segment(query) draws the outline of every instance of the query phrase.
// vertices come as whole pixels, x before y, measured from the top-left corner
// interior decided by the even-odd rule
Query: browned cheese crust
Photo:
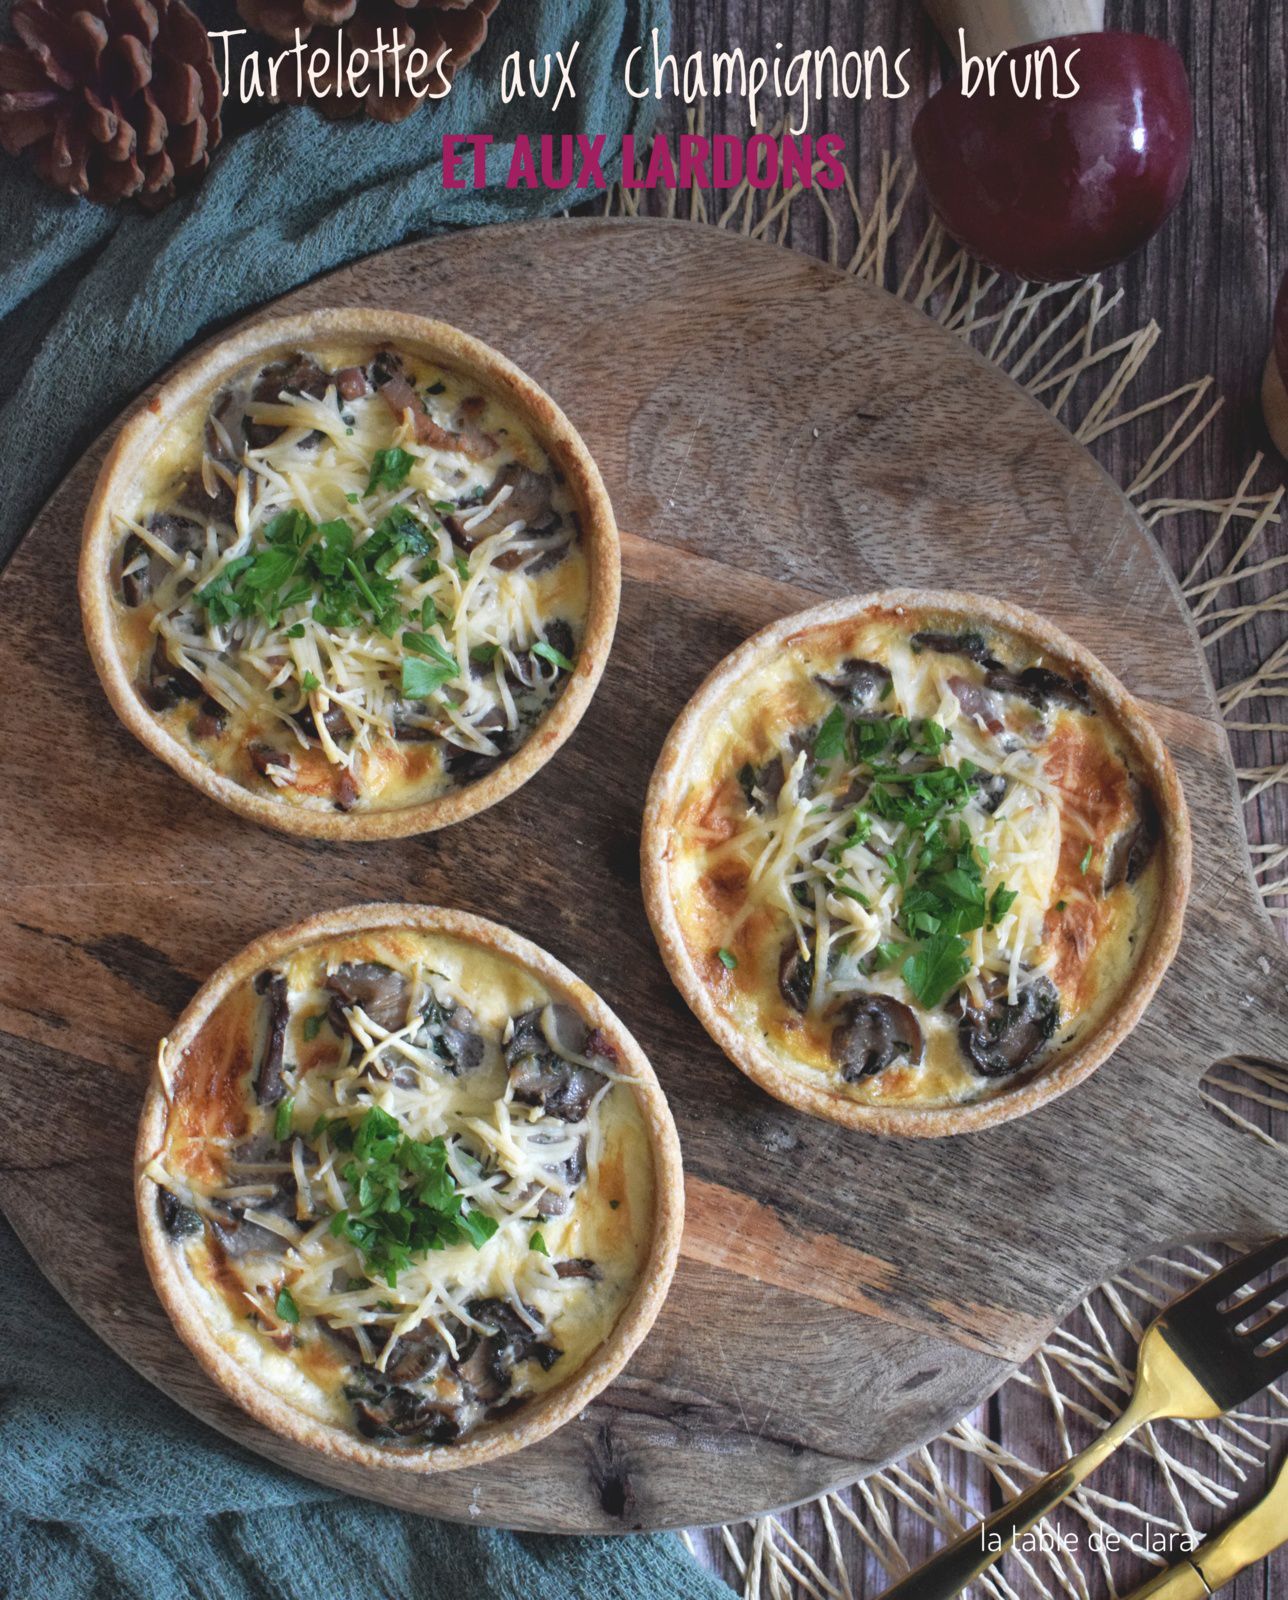
[[[1002,602],[964,594],[898,591],[828,603],[765,628],[718,666],[677,721],[658,760],[646,807],[642,852],[647,911],[670,973],[710,1034],[740,1068],[778,1098],[850,1127],[929,1137],[976,1129],[1025,1113],[1080,1081],[1106,1059],[1141,1015],[1178,945],[1190,874],[1189,822],[1173,764],[1142,708],[1093,656],[1043,619]]]

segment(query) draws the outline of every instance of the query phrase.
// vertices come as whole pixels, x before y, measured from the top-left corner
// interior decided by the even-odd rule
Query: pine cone
[[[283,43],[294,44],[297,32],[306,39],[317,33],[316,43],[334,51],[334,40],[325,36],[343,28],[346,49],[375,52],[380,34],[387,45],[400,44],[402,61],[414,46],[423,50],[432,64],[446,47],[441,76],[450,83],[459,69],[477,52],[487,38],[489,19],[501,0],[237,0],[238,11],[249,26]],[[306,78],[304,99],[329,119],[339,119],[362,112],[378,121],[398,123],[422,104],[405,85],[397,96],[389,80],[383,95],[377,93],[374,66],[367,76],[373,85],[364,96],[340,95],[311,96]],[[282,84],[282,98],[290,103],[298,100],[292,85]],[[429,75],[430,88],[442,89],[437,75]]]
[[[179,187],[201,178],[220,139],[221,87],[206,29],[182,0],[14,0],[10,21],[19,43],[0,43],[0,146],[12,156],[26,150],[41,178],[64,192],[109,205],[133,196],[151,210],[172,200]]]

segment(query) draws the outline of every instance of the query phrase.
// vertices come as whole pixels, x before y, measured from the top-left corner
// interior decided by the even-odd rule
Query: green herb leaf
[[[415,459],[399,446],[376,451],[372,463],[369,480],[365,493],[369,497],[379,486],[391,490],[398,488],[406,479]]]
[[[1018,897],[1018,891],[1014,891],[1003,885],[998,885],[994,891],[989,904],[988,923],[989,928],[995,926],[1008,911]]]
[[[457,673],[418,658],[407,657],[402,661],[401,678],[401,691],[404,698],[415,700],[425,700],[436,694]]]
[[[819,729],[814,742],[813,753],[816,760],[820,762],[830,761],[841,755],[845,746],[847,727],[845,712],[838,704],[831,709]]]
[[[539,1230],[533,1232],[530,1237],[529,1244],[529,1249],[549,1258],[549,1251],[542,1234]]]
[[[456,1219],[457,1226],[476,1250],[481,1248],[497,1231],[499,1225],[496,1219],[481,1211],[475,1210],[461,1214]]]
[[[402,640],[403,648],[417,655],[430,657],[450,675],[455,676],[459,674],[459,668],[456,656],[452,653],[438,640],[429,634],[408,630],[403,633]]]
[[[1080,871],[1084,876],[1089,869],[1092,860],[1094,845],[1089,844],[1085,853],[1080,862]]]
[[[732,971],[736,969],[738,965],[737,957],[728,949],[723,947],[717,951],[718,958],[728,971]]]
[[[951,933],[937,933],[919,950],[905,959],[901,971],[904,981],[922,1007],[933,1011],[970,971],[965,941]]]
[[[278,1317],[284,1322],[292,1326],[298,1325],[300,1318],[300,1312],[293,1297],[288,1288],[284,1287],[278,1293],[275,1303],[275,1310]]]
[[[284,1141],[290,1133],[295,1103],[294,1096],[288,1096],[279,1102],[276,1108],[274,1124],[274,1131],[275,1139],[279,1142]]]
[[[532,654],[554,665],[561,670],[571,673],[575,670],[574,664],[570,659],[544,639],[535,642],[530,649]]]
[[[320,679],[310,670],[306,670],[301,681],[302,687],[306,693],[311,693],[320,688]]]

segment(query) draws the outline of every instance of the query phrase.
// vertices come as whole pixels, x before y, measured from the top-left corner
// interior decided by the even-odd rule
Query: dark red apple
[[[913,149],[933,207],[949,233],[986,264],[1038,281],[1061,281],[1101,271],[1135,252],[1156,232],[1180,199],[1189,172],[1193,127],[1190,87],[1182,58],[1169,43],[1143,35],[1108,32],[1069,35],[1050,42],[1062,60],[1076,49],[1071,69],[1081,88],[1065,100],[1018,98],[1004,62],[993,98],[982,89],[968,99],[955,79],[941,88],[920,111],[913,128]],[[1049,47],[1038,43],[1009,52],[1016,60]]]

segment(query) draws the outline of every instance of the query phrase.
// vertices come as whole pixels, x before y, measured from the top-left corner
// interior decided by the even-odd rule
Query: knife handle
[[[1087,1450],[1029,1489],[1024,1495],[1000,1509],[984,1523],[968,1529],[957,1541],[930,1558],[925,1564],[886,1591],[881,1600],[950,1600],[991,1567],[1014,1543],[1018,1537],[1052,1511],[1078,1487],[1147,1417],[1134,1403]]]

